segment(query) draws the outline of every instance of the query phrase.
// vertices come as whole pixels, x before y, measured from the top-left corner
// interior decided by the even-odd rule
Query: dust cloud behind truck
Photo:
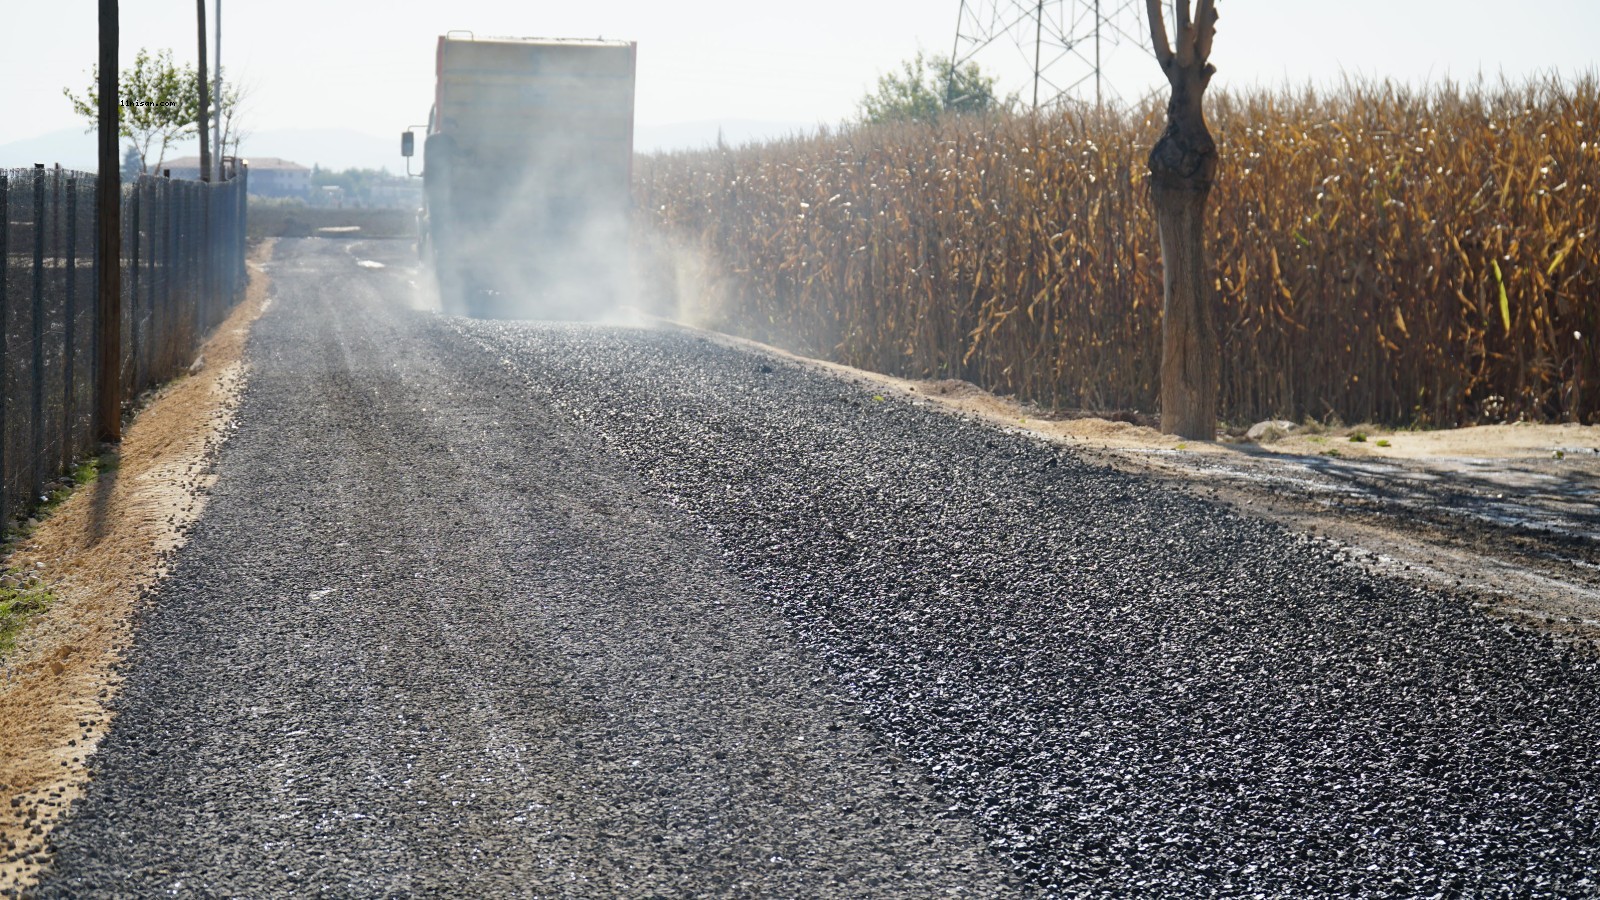
[[[424,208],[419,217],[419,250],[438,287],[441,306],[447,313],[538,318],[599,318],[615,306],[627,282],[636,51],[633,41],[461,37],[455,32],[438,39],[436,92],[423,148]],[[413,139],[409,130],[402,135],[402,154],[412,156]]]

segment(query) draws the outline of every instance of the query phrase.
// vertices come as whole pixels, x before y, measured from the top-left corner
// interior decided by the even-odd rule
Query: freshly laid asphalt
[[[1329,546],[1148,480],[1085,464],[1065,451],[682,331],[454,319],[412,309],[404,242],[282,241],[273,266],[275,300],[250,340],[251,380],[206,513],[142,616],[112,730],[92,760],[92,786],[54,838],[55,861],[39,896],[1060,897],[1600,897],[1600,672],[1593,659],[1486,619],[1461,599],[1371,574]]]

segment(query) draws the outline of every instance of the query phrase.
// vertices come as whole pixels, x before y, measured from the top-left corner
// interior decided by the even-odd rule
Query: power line
[[[1114,87],[1105,81],[1103,64],[1109,54],[1129,43],[1147,57],[1151,52],[1139,35],[1143,28],[1142,4],[1135,0],[961,0],[952,55],[951,80],[958,68],[979,58],[1016,54],[1031,72],[1032,105],[1035,110],[1058,102],[1092,81],[1097,105],[1103,104],[1107,91],[1116,96]]]

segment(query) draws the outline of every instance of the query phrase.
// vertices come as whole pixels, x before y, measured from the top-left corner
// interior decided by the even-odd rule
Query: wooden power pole
[[[222,28],[221,24],[222,0],[217,0],[214,19],[213,66],[212,89],[216,92],[217,121],[212,123],[213,143],[212,161],[215,168],[215,180],[221,183],[225,178],[223,171],[223,144],[222,107],[224,103],[224,95],[220,61]]]
[[[96,254],[98,262],[96,407],[97,429],[100,440],[117,443],[121,437],[121,282],[119,116],[118,67],[119,23],[118,0],[99,0],[98,131],[98,176],[96,182]]]
[[[198,65],[197,70],[199,101],[198,113],[199,145],[199,177],[202,182],[211,181],[211,149],[208,131],[209,119],[209,98],[207,64],[206,0],[197,0],[198,42]]]

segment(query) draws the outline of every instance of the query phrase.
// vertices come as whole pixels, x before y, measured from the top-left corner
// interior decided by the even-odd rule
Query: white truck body
[[[523,38],[463,38],[446,35],[438,41],[436,90],[424,152],[425,209],[422,247],[436,274],[445,310],[472,314],[570,318],[589,316],[614,303],[627,266],[627,222],[630,212],[636,46],[633,42]]]

